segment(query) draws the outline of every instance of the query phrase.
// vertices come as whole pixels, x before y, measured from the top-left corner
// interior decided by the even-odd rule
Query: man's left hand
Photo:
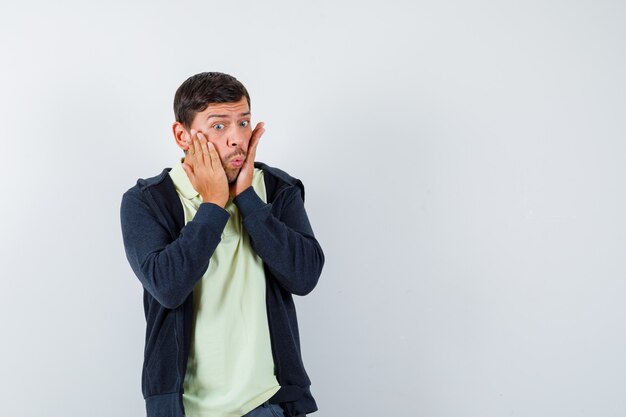
[[[246,159],[235,182],[230,185],[230,192],[231,196],[235,197],[252,185],[252,182],[254,170],[254,162],[255,160],[257,147],[261,137],[265,133],[264,122],[259,122],[254,129],[249,144]]]

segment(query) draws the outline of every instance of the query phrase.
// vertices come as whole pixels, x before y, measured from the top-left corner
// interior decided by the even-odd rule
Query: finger
[[[203,150],[206,140],[203,135],[199,132],[196,132],[194,139],[195,151],[195,155],[194,155],[200,163],[204,163],[208,159],[205,157],[205,153]]]
[[[211,162],[211,165],[214,170],[217,169],[222,166],[220,158],[218,153],[213,143],[209,142],[208,143],[208,150]]]
[[[256,126],[252,133],[251,141],[250,145],[256,145],[265,131],[263,122],[259,122]]]
[[[189,141],[189,145],[188,152],[192,155],[194,155],[195,154],[197,150],[196,151],[194,136],[196,135],[196,131],[195,130],[191,130],[190,133]]]
[[[202,152],[206,158],[205,158],[206,160],[209,156],[208,148],[207,143],[208,145],[208,140],[206,136],[202,133],[198,131],[197,137],[198,135],[198,140],[201,146],[201,150]]]
[[[265,130],[266,129],[262,128],[256,132],[253,136],[251,140],[251,145],[252,145],[256,146],[265,132]]]
[[[252,132],[252,136],[255,136],[259,130],[263,129],[264,127],[264,122],[259,122],[255,127]]]
[[[248,151],[249,158],[253,161],[255,158],[256,152],[258,145],[259,142],[265,131],[265,130],[261,125],[261,128],[257,130],[255,128],[255,131],[251,139],[250,144]]]

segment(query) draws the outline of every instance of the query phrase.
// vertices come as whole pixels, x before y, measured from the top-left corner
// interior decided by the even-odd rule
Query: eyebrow
[[[227,118],[228,116],[229,115],[219,114],[212,114],[207,117],[207,120],[213,117],[218,118]],[[251,112],[249,111],[240,114],[240,117],[246,116],[251,114]]]

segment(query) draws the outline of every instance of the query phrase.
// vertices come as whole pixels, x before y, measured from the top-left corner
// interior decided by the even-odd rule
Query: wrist
[[[241,194],[252,187],[251,183],[250,185],[245,186],[237,187],[236,191],[235,196],[237,196]]]
[[[224,208],[228,200],[226,198],[226,200],[208,196],[205,199],[205,197],[201,195],[202,202],[205,203],[211,203],[216,205],[222,208]]]
[[[256,192],[253,187],[249,187],[242,191],[233,201],[237,206],[241,214],[244,218],[248,215],[261,208],[267,204],[260,198]]]

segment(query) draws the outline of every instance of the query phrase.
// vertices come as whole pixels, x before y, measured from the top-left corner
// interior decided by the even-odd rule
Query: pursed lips
[[[238,168],[242,167],[244,162],[246,158],[245,155],[241,154],[237,154],[230,158],[228,163],[232,166],[236,168]]]

